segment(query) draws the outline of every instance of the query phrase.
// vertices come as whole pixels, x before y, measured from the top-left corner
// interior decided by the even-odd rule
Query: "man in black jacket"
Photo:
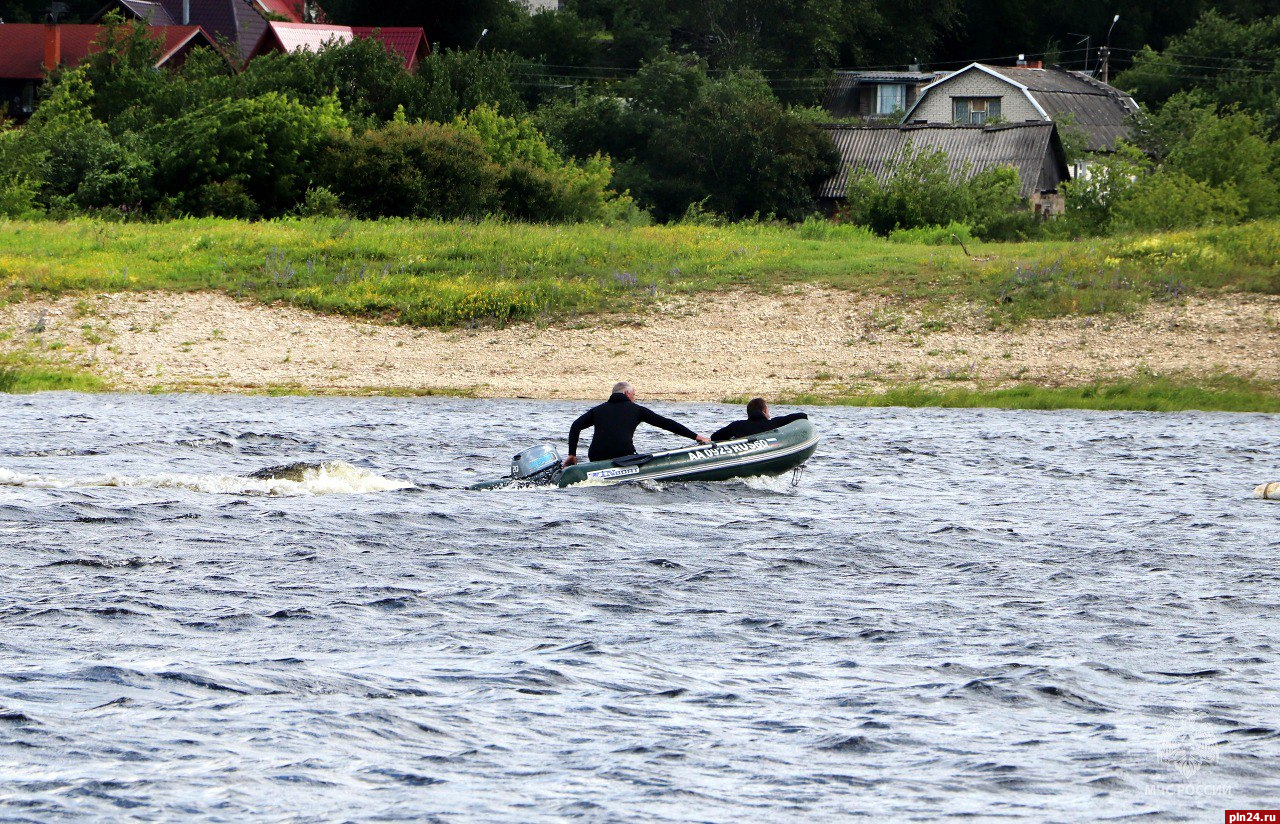
[[[712,434],[711,440],[716,441],[733,440],[763,433],[780,427],[800,419],[807,419],[807,414],[803,412],[795,413],[778,418],[772,418],[767,403],[763,398],[757,397],[752,399],[747,405],[747,419],[733,422]]]
[[[679,423],[664,417],[634,402],[635,390],[628,382],[620,382],[615,385],[608,401],[590,409],[572,423],[569,435],[568,455],[563,463],[566,468],[579,462],[576,453],[581,430],[595,427],[588,455],[590,461],[607,460],[636,453],[633,441],[634,431],[642,422],[703,443],[710,443],[710,439],[696,433]]]

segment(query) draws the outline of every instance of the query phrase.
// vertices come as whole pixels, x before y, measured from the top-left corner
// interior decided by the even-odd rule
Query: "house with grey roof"
[[[915,104],[920,89],[937,80],[941,75],[935,72],[922,72],[916,67],[906,71],[862,71],[836,70],[829,79],[823,106],[835,118],[859,118],[867,120],[888,119],[900,119],[903,113]]]
[[[1065,153],[1054,122],[1043,120],[1036,122],[981,124],[925,123],[882,125],[855,125],[833,124],[826,127],[841,157],[840,170],[818,188],[818,199],[831,211],[845,199],[850,173],[864,168],[881,181],[892,176],[895,162],[908,151],[939,150],[947,155],[952,173],[970,178],[992,168],[1009,167],[1019,174],[1021,195],[1037,213],[1047,216],[1062,213],[1062,202],[1058,186],[1071,177]]]
[[[992,122],[1052,121],[1062,123],[1084,135],[1086,152],[1112,151],[1117,141],[1129,137],[1138,105],[1131,96],[1084,73],[1022,61],[1019,66],[998,66],[975,63],[939,79],[922,89],[917,99],[906,112],[904,122],[950,123],[964,125],[981,125]]]

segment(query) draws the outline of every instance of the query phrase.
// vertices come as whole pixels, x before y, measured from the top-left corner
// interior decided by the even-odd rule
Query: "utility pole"
[[[1101,79],[1103,83],[1109,83],[1109,55],[1110,51],[1109,44],[1111,34],[1120,17],[1118,13],[1114,16],[1111,26],[1108,30],[1104,47],[1100,51],[1101,68],[1100,66]]]

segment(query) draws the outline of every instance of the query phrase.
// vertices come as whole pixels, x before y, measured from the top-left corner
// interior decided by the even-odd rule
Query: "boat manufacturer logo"
[[[630,475],[639,474],[640,467],[622,467],[620,468],[612,468],[588,472],[586,477],[591,480],[600,480]]]

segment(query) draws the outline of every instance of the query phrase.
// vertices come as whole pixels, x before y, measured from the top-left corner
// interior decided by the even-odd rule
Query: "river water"
[[[832,820],[859,813],[904,820],[962,816],[1075,821],[1144,816],[1159,820],[1219,821],[1223,808],[1274,807],[1279,799],[1280,504],[1250,498],[1254,484],[1280,479],[1280,419],[1262,415],[830,409],[810,410],[825,440],[801,480],[475,493],[460,486],[504,473],[511,453],[545,438],[560,440],[579,404],[515,401],[76,395],[0,396],[0,820],[261,820],[710,821]],[[344,461],[310,483],[250,481],[241,476],[274,463]],[[705,433],[737,412],[723,405],[654,405]],[[644,448],[681,443],[653,429],[637,439]]]

